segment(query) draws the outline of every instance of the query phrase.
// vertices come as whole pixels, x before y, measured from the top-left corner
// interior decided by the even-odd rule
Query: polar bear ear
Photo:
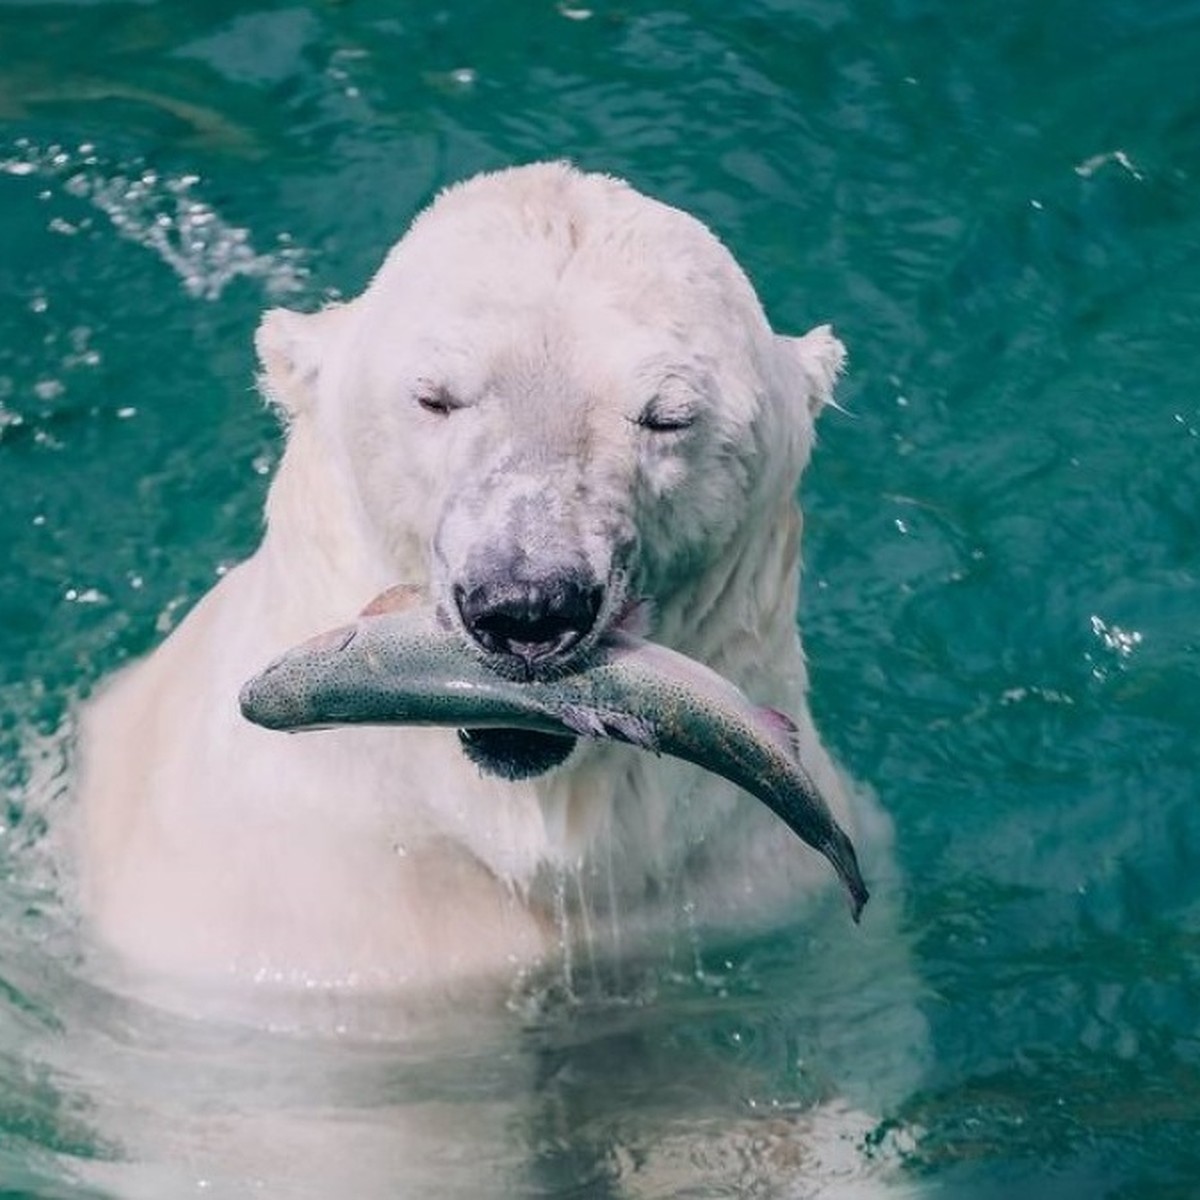
[[[797,370],[804,382],[808,407],[814,418],[827,403],[833,403],[833,389],[846,361],[845,347],[833,333],[830,325],[822,325],[799,337],[777,336],[776,340],[785,358],[788,376],[794,377]]]
[[[262,369],[259,379],[260,386],[269,402],[290,419],[310,409],[314,401],[317,381],[323,364],[327,360],[330,337],[342,319],[345,306],[335,305],[312,314],[303,314],[284,309],[269,310],[264,316],[255,335],[255,345]]]

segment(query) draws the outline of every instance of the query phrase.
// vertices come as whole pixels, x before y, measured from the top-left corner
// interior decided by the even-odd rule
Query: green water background
[[[910,1178],[945,1196],[1200,1197],[1200,813],[1197,803],[1200,639],[1200,3],[1183,2],[839,2],[406,4],[361,0],[316,5],[0,3],[0,773],[5,788],[4,871],[14,880],[41,831],[30,750],[108,670],[153,646],[225,567],[253,547],[278,431],[253,394],[252,328],[264,306],[306,306],[359,289],[412,215],[446,183],[481,169],[558,155],[618,175],[709,222],[746,266],[780,330],[832,320],[852,353],[839,412],[827,412],[804,493],[808,517],[803,611],[818,724],[850,772],[873,785],[896,824],[904,919],[928,1035],[917,1084],[892,1102],[885,1121],[921,1131],[907,1157]],[[0,1160],[89,1153],[11,1044],[0,1058]],[[897,1054],[884,1029],[857,1038],[853,1069],[868,1077]],[[764,970],[762,986],[800,1006],[802,982]],[[718,1039],[738,1017],[726,1010],[701,1028]]]

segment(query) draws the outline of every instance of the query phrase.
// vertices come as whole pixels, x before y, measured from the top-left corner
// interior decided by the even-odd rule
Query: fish
[[[685,760],[726,779],[764,803],[794,834],[828,860],[843,885],[856,924],[869,897],[854,848],[800,758],[796,725],[783,712],[754,704],[738,687],[705,665],[622,627],[607,633],[578,669],[551,678],[507,678],[415,593],[404,587],[390,590],[367,607],[354,623],[326,632],[285,652],[245,684],[238,699],[243,717],[264,729],[294,732],[356,724],[442,726],[460,729],[513,729],[617,742]]]

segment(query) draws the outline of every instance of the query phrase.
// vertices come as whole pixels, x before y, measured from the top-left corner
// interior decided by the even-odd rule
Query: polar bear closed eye
[[[813,423],[841,368],[843,347],[824,326],[798,339],[773,334],[745,274],[703,224],[610,178],[547,163],[478,177],[447,191],[413,223],[361,297],[315,314],[268,312],[257,336],[264,391],[286,419],[287,445],[267,503],[267,530],[256,554],[225,576],[158,650],[114,679],[85,709],[82,727],[82,855],[87,912],[100,938],[133,963],[185,977],[349,989],[420,989],[502,975],[545,959],[573,910],[601,942],[605,931],[651,929],[685,904],[693,921],[752,920],[801,888],[826,887],[825,872],[794,849],[787,832],[727,784],[682,764],[540,734],[473,735],[464,746],[451,730],[341,729],[298,740],[264,733],[241,720],[236,700],[243,681],[283,648],[345,620],[398,580],[424,587],[460,632],[496,661],[535,675],[559,669],[603,635],[638,596],[653,601],[653,637],[715,668],[756,698],[795,715],[806,761],[839,820],[853,829],[846,793],[808,717],[806,671],[795,626],[801,521],[794,494],[813,442]]]

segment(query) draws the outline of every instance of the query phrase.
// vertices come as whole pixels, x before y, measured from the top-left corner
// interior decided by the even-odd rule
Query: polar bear
[[[263,392],[284,417],[287,444],[267,499],[265,536],[255,554],[225,575],[158,650],[120,674],[89,703],[81,721],[80,839],[84,909],[101,942],[130,964],[173,977],[293,988],[438,991],[542,965],[574,938],[606,954],[684,912],[695,925],[756,919],[799,891],[833,887],[829,868],[752,799],[693,767],[610,745],[578,745],[539,735],[349,728],[291,737],[256,729],[239,716],[237,693],[247,678],[281,650],[348,618],[396,582],[421,585],[468,639],[532,672],[551,670],[591,646],[638,599],[649,598],[653,637],[714,667],[754,697],[795,717],[803,758],[841,824],[855,830],[848,792],[813,728],[796,619],[801,518],[795,492],[845,353],[827,326],[794,338],[773,333],[746,275],[705,225],[611,177],[539,163],[480,176],[444,191],[399,240],[362,296],[312,314],[268,311],[257,334]]]

